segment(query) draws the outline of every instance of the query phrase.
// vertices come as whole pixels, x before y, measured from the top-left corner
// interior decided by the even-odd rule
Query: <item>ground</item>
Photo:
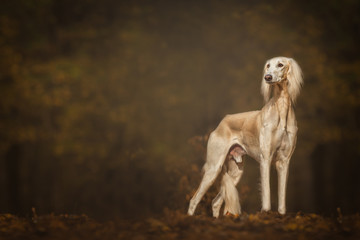
[[[240,239],[244,240],[261,239],[355,239],[360,239],[360,214],[343,216],[339,210],[338,216],[331,218],[323,217],[316,214],[290,213],[283,216],[273,212],[250,214],[243,213],[239,218],[223,217],[217,219],[203,215],[190,217],[179,211],[166,210],[162,217],[137,220],[119,220],[99,222],[84,215],[54,215],[34,216],[26,218],[19,217],[9,214],[0,214],[0,239],[90,239],[99,239],[103,240],[112,239],[191,239],[203,240],[208,239]]]

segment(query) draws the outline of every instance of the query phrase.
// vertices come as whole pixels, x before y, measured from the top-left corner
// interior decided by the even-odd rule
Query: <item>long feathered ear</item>
[[[265,71],[267,63],[266,61],[264,68],[262,77],[261,90],[261,94],[263,95],[265,103],[266,101],[267,103],[270,99],[272,90],[272,86],[271,84],[267,84],[264,79]]]
[[[289,68],[287,73],[288,87],[288,92],[293,103],[295,104],[297,98],[300,92],[301,88],[303,84],[303,75],[301,69],[295,60],[291,58],[288,59],[289,64]]]

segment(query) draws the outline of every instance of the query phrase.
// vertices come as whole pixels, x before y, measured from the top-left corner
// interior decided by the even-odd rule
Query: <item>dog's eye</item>
[[[270,64],[268,64],[267,63],[266,68],[269,68],[270,66]]]
[[[281,63],[280,63],[276,66],[278,67],[282,67],[285,66]]]

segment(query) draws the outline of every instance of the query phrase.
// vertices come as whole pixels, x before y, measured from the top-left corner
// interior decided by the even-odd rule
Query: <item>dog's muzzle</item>
[[[271,82],[273,78],[272,75],[268,74],[266,74],[264,78],[266,80],[264,81]]]

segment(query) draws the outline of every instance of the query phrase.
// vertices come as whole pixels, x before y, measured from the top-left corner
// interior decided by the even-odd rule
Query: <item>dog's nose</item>
[[[272,79],[272,75],[268,74],[266,74],[264,78],[266,81],[271,81]]]

